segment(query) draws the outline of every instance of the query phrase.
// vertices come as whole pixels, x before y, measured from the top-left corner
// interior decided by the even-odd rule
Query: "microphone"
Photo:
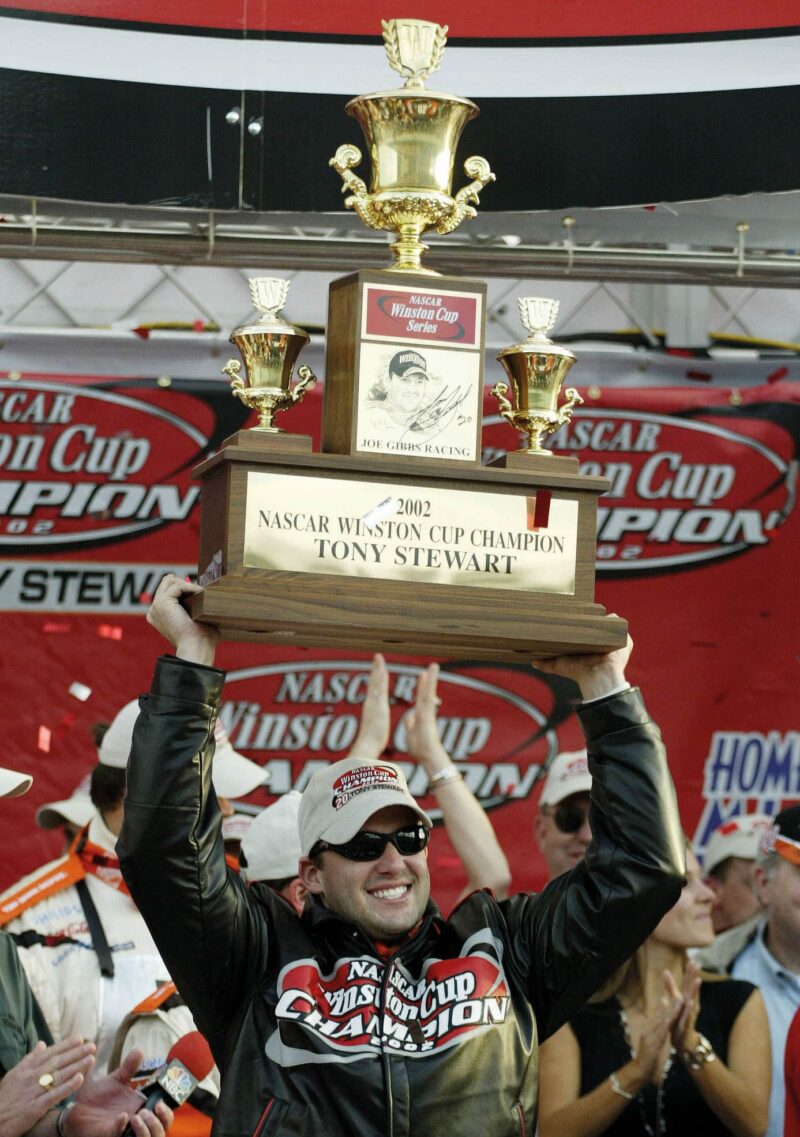
[[[141,1108],[153,1111],[159,1102],[164,1102],[173,1110],[184,1104],[194,1091],[198,1084],[206,1078],[214,1066],[214,1061],[207,1041],[199,1031],[193,1031],[180,1038],[169,1051],[166,1062],[158,1071],[155,1082],[145,1089],[146,1099]],[[122,1137],[135,1137],[129,1123],[123,1133]]]

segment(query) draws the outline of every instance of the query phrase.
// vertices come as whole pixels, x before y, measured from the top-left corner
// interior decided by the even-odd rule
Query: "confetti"
[[[43,633],[48,634],[66,634],[70,632],[72,627],[71,623],[64,622],[46,621],[42,628]]]
[[[100,624],[97,628],[97,635],[103,638],[106,638],[114,640],[121,640],[123,636],[123,629],[119,626],[107,624]]]
[[[51,732],[49,728],[43,725],[40,725],[38,731],[38,748],[44,752],[49,754],[50,750]]]
[[[152,603],[153,598],[153,594],[145,591],[140,594],[138,598],[140,604],[144,605],[148,605]]]
[[[88,686],[75,680],[70,686],[68,690],[69,694],[80,701],[84,702],[89,699],[92,693],[92,689]]]
[[[364,525],[371,528],[387,518],[398,512],[400,508],[400,501],[392,497],[385,499],[366,513],[361,519]]]

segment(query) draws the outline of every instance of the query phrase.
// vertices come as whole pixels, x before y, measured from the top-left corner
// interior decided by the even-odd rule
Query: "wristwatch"
[[[705,1065],[716,1060],[716,1055],[708,1039],[698,1031],[697,1036],[698,1042],[694,1049],[682,1051],[681,1057],[683,1061],[690,1070],[699,1070]]]

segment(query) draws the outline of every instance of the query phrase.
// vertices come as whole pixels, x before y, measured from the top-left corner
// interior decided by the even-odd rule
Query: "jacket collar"
[[[376,946],[364,933],[358,925],[341,917],[330,909],[316,896],[308,895],[301,919],[307,931],[316,938],[323,935],[337,950],[345,943],[352,945],[354,941],[358,943],[360,948],[377,959],[384,958]],[[424,934],[432,925],[438,932],[444,925],[438,907],[429,899],[420,922],[412,938],[401,945],[398,951],[404,955],[411,953],[413,947],[417,942],[426,938]]]

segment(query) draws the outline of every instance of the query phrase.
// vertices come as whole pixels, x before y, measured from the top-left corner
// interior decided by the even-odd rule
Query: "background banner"
[[[764,386],[730,390],[582,388],[586,402],[554,440],[561,451],[578,455],[584,472],[608,476],[612,487],[601,503],[598,532],[598,600],[629,620],[636,647],[630,669],[666,739],[686,830],[701,850],[711,829],[740,810],[775,810],[800,798],[800,732],[797,713],[798,630],[800,609],[794,575],[799,536],[796,501],[800,422],[800,383],[786,379]],[[60,851],[59,837],[33,828],[36,807],[68,795],[96,761],[89,730],[147,687],[155,658],[165,647],[143,617],[162,572],[195,573],[199,509],[191,468],[245,422],[246,412],[223,385],[174,380],[168,389],[152,381],[45,376],[0,381],[0,609],[3,613],[3,764],[33,773],[36,782],[27,798],[0,803],[7,839],[1,888]],[[445,745],[491,816],[514,871],[514,889],[540,887],[545,873],[531,834],[541,769],[558,751],[581,746],[573,685],[539,675],[527,666],[489,665],[464,659],[442,661],[440,725]],[[222,644],[217,662],[229,671],[222,714],[234,746],[271,771],[270,793],[259,789],[251,800],[260,806],[292,788],[302,789],[315,768],[345,755],[357,729],[370,657],[329,650]],[[393,717],[391,753],[404,762],[403,713],[413,701],[417,672],[428,661],[397,657],[389,659]],[[436,899],[447,909],[464,879],[443,832],[436,831],[431,856]],[[486,460],[516,445],[516,436],[486,398],[484,439]],[[318,389],[295,407],[285,425],[318,441],[321,399]],[[408,767],[412,792],[425,794],[425,774]]]
[[[395,85],[380,43],[380,15],[372,4],[342,0],[322,5],[211,0],[14,0],[0,5],[0,193],[44,198],[224,210],[325,212],[341,210],[340,179],[327,167],[330,156],[345,141],[363,146],[359,127],[343,113],[346,100],[357,92],[380,91]],[[458,186],[465,157],[484,154],[498,178],[481,202],[482,213],[660,203],[796,189],[800,176],[793,126],[798,93],[797,60],[800,18],[786,0],[715,0],[703,4],[596,2],[585,0],[541,6],[513,0],[498,2],[417,1],[382,15],[432,20],[449,26],[449,46],[432,88],[477,99],[482,114],[468,129],[456,166]],[[538,160],[544,146],[552,159]]]

